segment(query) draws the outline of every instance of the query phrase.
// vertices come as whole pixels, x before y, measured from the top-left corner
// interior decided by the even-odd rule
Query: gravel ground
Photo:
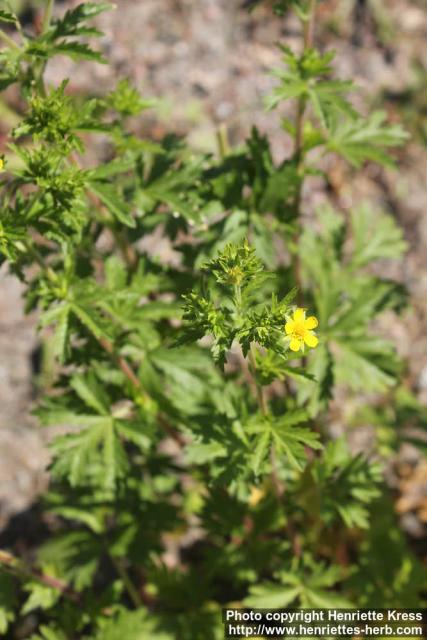
[[[215,133],[220,123],[226,124],[232,144],[240,142],[254,124],[271,137],[275,154],[279,159],[289,152],[289,144],[280,128],[278,114],[265,114],[262,100],[274,84],[267,71],[280,62],[280,54],[275,44],[282,38],[298,47],[300,36],[293,21],[273,19],[262,8],[250,16],[241,9],[242,0],[118,0],[116,11],[98,17],[100,28],[106,33],[100,44],[112,65],[98,66],[61,59],[48,66],[48,79],[53,82],[65,76],[71,77],[71,90],[78,92],[102,92],[112,88],[119,77],[128,76],[146,96],[160,98],[158,117],[148,116],[135,125],[143,134],[158,138],[170,129],[187,135],[191,144],[200,149],[216,150]],[[395,340],[397,351],[409,359],[409,378],[422,401],[427,403],[427,213],[426,148],[412,140],[400,154],[398,172],[367,170],[354,181],[348,168],[334,160],[329,166],[336,201],[344,211],[365,197],[390,210],[403,226],[411,250],[392,275],[408,286],[414,309],[397,320],[387,315],[381,329]],[[427,73],[427,15],[422,3],[408,0],[388,0],[386,9],[378,0],[326,0],[320,7],[321,27],[317,36],[320,46],[336,48],[338,73],[343,77],[352,77],[362,88],[362,94],[369,102],[378,103],[376,95],[397,95],[416,83],[415,63]],[[28,417],[33,398],[31,361],[35,346],[35,317],[23,317],[20,286],[12,276],[0,271],[1,300],[0,306],[0,529],[12,514],[25,509],[47,482],[44,470],[47,459],[43,435]],[[416,510],[420,521],[427,521],[427,478],[425,462],[404,451],[403,472],[397,471],[396,482],[403,497],[396,507],[407,521]],[[305,194],[307,212],[323,198],[322,184],[313,180]],[[392,100],[387,103],[392,119],[400,119]],[[80,2],[59,2],[59,12]]]

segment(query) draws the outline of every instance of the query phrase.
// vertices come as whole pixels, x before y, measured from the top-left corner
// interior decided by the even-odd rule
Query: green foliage
[[[331,608],[348,607],[352,604],[344,598],[329,590],[341,580],[344,572],[340,567],[332,565],[326,567],[319,563],[314,563],[310,557],[306,557],[300,566],[292,566],[293,572],[277,572],[278,583],[267,583],[251,588],[251,595],[245,600],[245,604],[250,607],[265,608],[284,608],[296,603],[303,608]]]
[[[368,505],[381,494],[378,485],[382,477],[381,465],[375,462],[369,462],[360,454],[353,456],[342,439],[328,442],[322,460],[317,459],[310,465],[301,481],[302,497],[302,503],[309,513],[317,515],[323,523],[329,526],[340,516],[347,527],[369,528]]]
[[[13,36],[2,38],[0,88],[17,82],[24,106],[21,122],[12,130],[6,159],[1,158],[0,257],[24,284],[27,311],[38,312],[40,333],[53,366],[35,412],[41,424],[51,427],[51,486],[43,501],[48,532],[33,554],[33,564],[0,561],[0,633],[18,637],[21,620],[30,614],[36,626],[31,640],[63,640],[67,638],[216,640],[224,635],[219,611],[226,604],[267,607],[373,606],[374,595],[380,606],[425,605],[421,592],[425,575],[390,516],[380,457],[392,455],[400,441],[415,438],[399,425],[416,419],[425,428],[425,412],[412,394],[396,386],[404,365],[392,344],[375,331],[378,314],[399,312],[407,304],[402,286],[378,275],[389,260],[400,259],[407,246],[392,216],[360,203],[347,216],[328,205],[304,217],[301,190],[312,174],[319,176],[318,154],[335,153],[357,168],[368,160],[390,165],[392,148],[407,139],[399,125],[387,125],[385,114],[359,115],[348,96],[357,89],[351,81],[334,79],[333,52],[319,52],[310,40],[313,2],[287,0],[271,3],[279,14],[295,11],[306,37],[301,54],[282,46],[284,68],[273,72],[280,82],[267,102],[270,109],[292,99],[298,117],[283,122],[283,130],[292,138],[294,153],[277,164],[268,139],[254,128],[245,143],[219,157],[198,154],[172,134],[157,142],[142,139],[129,131],[128,122],[152,106],[125,78],[107,96],[74,96],[67,79],[54,88],[45,86],[45,65],[54,55],[105,62],[90,40],[101,35],[90,20],[110,7],[104,3],[82,3],[53,21],[47,15],[40,33],[26,34],[6,4],[0,20]],[[367,420],[377,428],[376,458],[354,453],[347,442],[347,427]],[[356,393],[361,410],[348,423],[345,411],[338,416],[343,438],[332,438],[330,402],[338,394]],[[89,168],[84,158],[87,146],[100,134],[108,154]],[[301,352],[308,331],[312,349]],[[294,333],[299,351],[290,349]],[[174,249],[166,257],[162,245]]]

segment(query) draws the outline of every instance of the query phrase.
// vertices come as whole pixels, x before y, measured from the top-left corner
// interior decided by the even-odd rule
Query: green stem
[[[0,40],[1,40],[9,47],[17,50],[21,50],[18,44],[2,30],[0,28]]]
[[[44,33],[49,29],[51,21],[53,10],[54,4],[54,0],[47,0],[46,8],[43,20],[42,27],[42,32]]]
[[[241,290],[241,286],[236,284],[235,286],[234,284],[234,292],[235,294],[236,308],[240,317],[241,311],[242,299]]]
[[[251,343],[249,354],[250,361],[254,383],[256,388],[257,399],[260,410],[263,415],[266,416],[269,414],[268,406],[263,387],[258,382],[256,378],[256,371],[257,367],[256,362],[256,347],[254,343]]]
[[[58,278],[56,274],[51,267],[47,265],[43,257],[40,253],[34,246],[34,245],[28,242],[25,246],[28,254],[32,256],[35,261],[46,274],[46,275],[51,282],[57,282]]]
[[[307,101],[304,96],[299,99],[297,104],[296,125],[294,156],[297,161],[299,172],[302,172],[304,159],[303,154],[303,146],[304,142],[303,137],[304,119]],[[310,0],[310,4],[307,18],[303,21],[303,53],[313,46],[314,28],[314,22],[317,0]],[[299,208],[301,189],[299,189],[297,196],[297,210],[299,214]]]
[[[6,570],[15,575],[19,578],[24,579],[35,580],[41,584],[58,591],[65,597],[74,602],[79,603],[81,599],[81,595],[60,579],[44,574],[29,566],[20,559],[6,551],[0,549],[0,565]]]
[[[122,564],[119,559],[112,556],[110,556],[113,564],[127,591],[132,601],[136,608],[139,608],[143,606],[142,600],[126,569]]]
[[[36,65],[34,74],[35,80],[35,85],[36,89],[41,96],[46,96],[46,91],[43,77],[46,67],[46,61],[41,61]],[[47,2],[42,24],[42,34],[46,33],[50,26],[51,22],[54,4],[54,0],[47,0]]]
[[[220,158],[223,160],[229,155],[230,151],[230,147],[228,139],[228,134],[226,125],[223,122],[219,127],[216,133]]]
[[[298,100],[295,125],[295,136],[294,157],[297,167],[297,171],[300,181],[296,192],[294,205],[295,217],[298,223],[301,211],[301,198],[303,185],[304,169],[304,121],[307,104],[306,96],[303,96]],[[305,52],[313,46],[314,30],[314,21],[317,3],[317,0],[310,0],[307,18],[303,22],[303,52]],[[294,268],[296,281],[299,291],[299,303],[303,306],[302,288],[301,264],[298,251],[296,249],[294,259]],[[298,244],[299,236],[299,231],[297,230],[294,240],[295,244]]]
[[[269,409],[267,400],[264,392],[264,388],[257,382],[256,375],[256,348],[255,343],[251,343],[249,354],[250,363],[251,365],[252,375],[256,389],[258,405],[263,416],[267,417],[269,414]],[[271,477],[272,486],[278,502],[281,505],[283,493],[283,487],[278,475],[277,466],[276,453],[274,444],[273,444],[270,451]]]

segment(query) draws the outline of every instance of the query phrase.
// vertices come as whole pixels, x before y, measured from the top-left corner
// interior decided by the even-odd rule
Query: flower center
[[[301,339],[303,339],[306,332],[306,330],[304,324],[300,323],[299,324],[295,324],[293,331],[293,335],[298,338]]]

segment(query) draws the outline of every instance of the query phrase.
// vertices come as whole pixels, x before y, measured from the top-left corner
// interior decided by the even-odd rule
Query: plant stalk
[[[294,156],[297,161],[299,173],[303,168],[303,139],[304,117],[306,109],[306,99],[303,95],[298,101],[296,119]],[[313,46],[314,30],[314,22],[317,0],[310,0],[309,12],[307,18],[303,23],[303,53]],[[301,189],[299,189],[297,196],[297,210],[299,214],[299,208]]]
[[[2,40],[7,46],[16,50],[20,50],[20,48],[18,44],[9,36],[2,30],[0,28],[0,40]]]
[[[306,111],[307,101],[306,97],[303,96],[298,99],[295,126],[295,134],[294,157],[297,167],[297,173],[300,179],[295,196],[294,208],[297,225],[300,215],[304,168],[304,119]],[[317,0],[310,0],[307,18],[303,22],[303,53],[313,47],[314,31],[314,22],[317,3]],[[296,281],[299,291],[299,301],[301,305],[303,304],[302,293],[302,286],[301,263],[297,252],[294,259],[294,264]],[[299,236],[299,230],[297,230],[294,240],[297,245]]]
[[[228,138],[228,134],[226,124],[222,123],[217,130],[216,134],[218,146],[219,154],[222,161],[229,155],[230,151],[230,146]]]
[[[45,11],[42,24],[42,32],[45,33],[49,28],[51,22],[54,4],[54,0],[47,0],[46,8]]]
[[[34,580],[46,586],[61,592],[62,595],[75,603],[79,603],[81,601],[81,597],[79,593],[75,591],[68,585],[61,580],[47,575],[40,572],[27,565],[20,559],[6,551],[0,549],[0,564],[7,570],[21,578]]]
[[[249,353],[249,357],[252,371],[252,375],[256,390],[257,400],[261,413],[265,416],[269,414],[267,400],[262,385],[259,384],[256,378],[256,348],[254,343],[251,343],[251,345]]]

